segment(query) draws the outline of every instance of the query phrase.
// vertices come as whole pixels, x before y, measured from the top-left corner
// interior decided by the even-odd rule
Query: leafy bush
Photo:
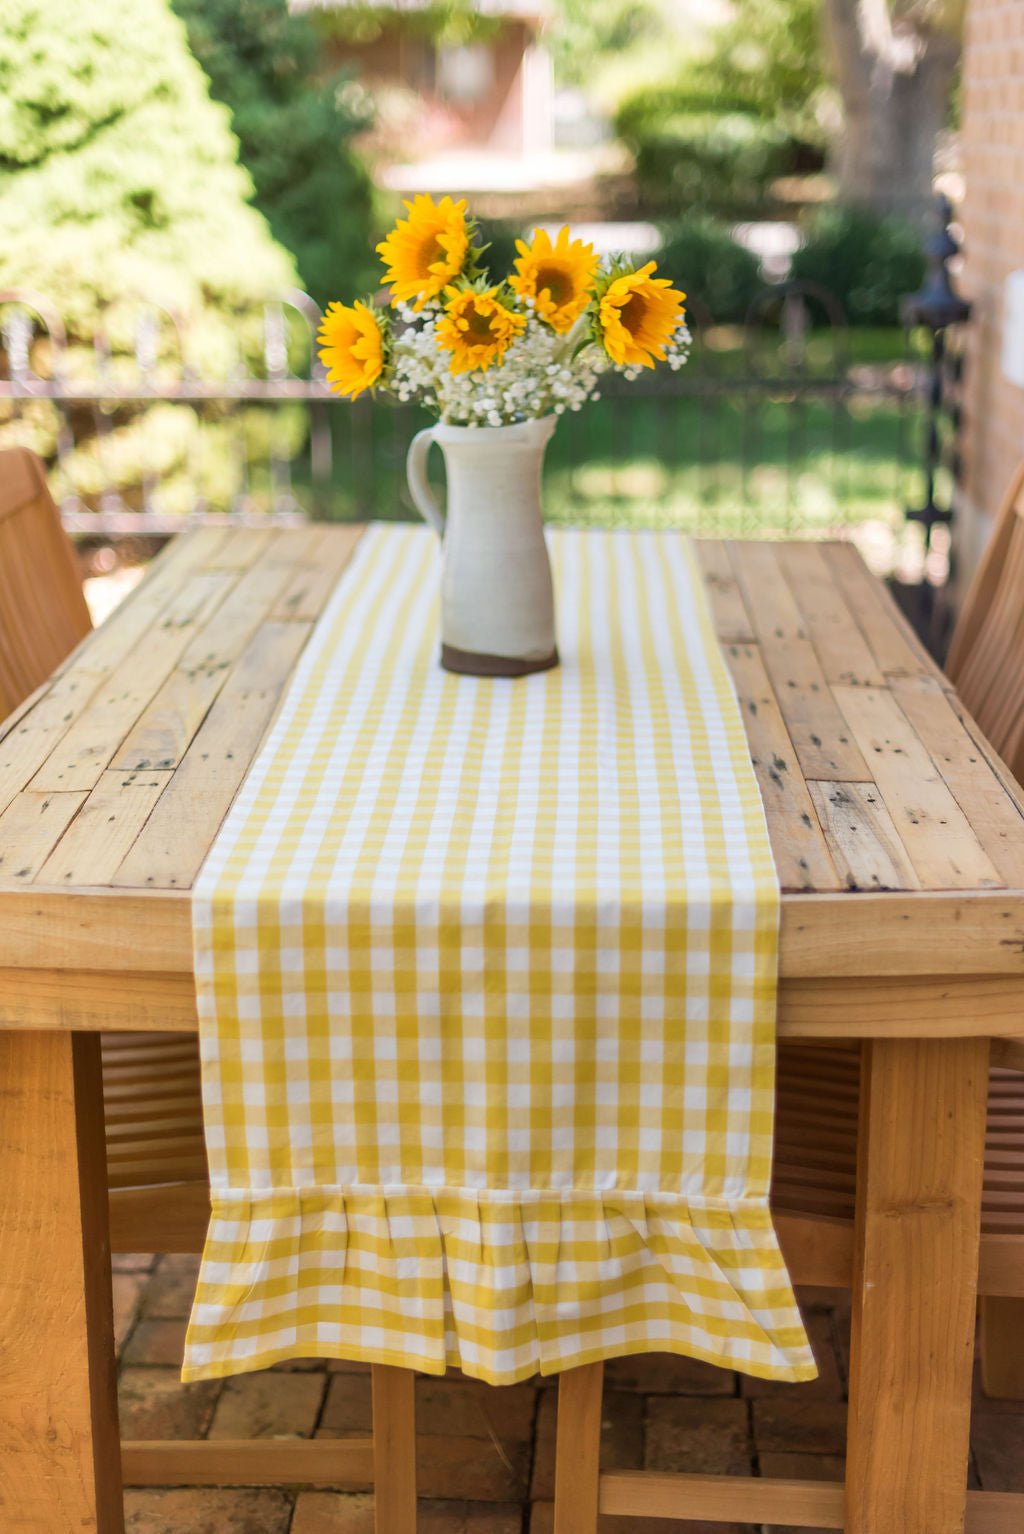
[[[5,0],[0,53],[0,287],[29,288],[49,298],[66,322],[70,347],[66,365],[72,377],[88,367],[85,352],[108,305],[120,304],[107,326],[116,372],[133,339],[132,295],[156,300],[190,318],[187,360],[199,369],[231,367],[243,319],[256,301],[296,283],[295,267],[250,202],[253,184],[240,164],[225,108],[209,99],[207,82],[165,0],[106,0],[98,7],[75,0]],[[165,486],[189,454],[189,442],[166,431],[166,411],[125,406],[113,413],[101,448],[91,410],[73,413],[79,446],[70,463],[71,484],[84,496],[110,486],[133,496],[145,476],[157,468]],[[53,408],[41,401],[26,412],[32,446],[47,454],[55,448],[57,425]],[[0,447],[25,433],[0,417]],[[176,356],[165,331],[160,340],[162,362]],[[178,427],[195,425],[183,406]]]
[[[610,56],[621,54],[639,43],[659,41],[671,33],[666,23],[665,8],[653,0],[555,0],[554,10],[557,20],[549,29],[549,45],[554,56],[557,76],[560,82],[586,86],[591,82],[596,68]]]
[[[822,0],[732,0],[730,19],[716,30],[711,56],[699,64],[695,73],[704,94],[741,103],[747,111],[784,129],[797,144],[821,151],[827,143],[819,105],[827,87],[822,35]]]
[[[661,271],[686,292],[690,301],[698,300],[718,323],[741,322],[762,285],[756,257],[733,239],[729,225],[706,215],[694,214],[665,227],[657,257]]]
[[[637,177],[645,201],[654,209],[681,209],[696,207],[733,215],[752,214],[762,210],[770,198],[771,182],[797,168],[798,148],[785,129],[727,102],[712,107],[670,87],[657,87],[635,95],[622,105],[615,120],[618,134],[635,155]]]
[[[683,204],[734,215],[756,215],[771,206],[771,183],[780,176],[822,168],[825,145],[821,99],[826,88],[820,40],[820,0],[733,0],[731,17],[715,29],[705,55],[674,64],[676,73],[632,92],[620,102],[615,124],[620,136],[635,153],[642,193],[653,207]]]
[[[793,256],[792,277],[818,283],[829,290],[843,303],[849,322],[855,325],[893,325],[898,323],[900,298],[919,289],[926,268],[919,233],[912,224],[892,215],[878,215],[865,210],[835,206],[822,210],[812,222],[804,246]]]
[[[372,200],[369,175],[351,148],[352,135],[369,125],[354,92],[346,92],[344,75],[321,75],[322,51],[317,29],[307,15],[289,15],[287,0],[172,0],[173,8],[186,24],[190,47],[209,78],[213,95],[229,107],[243,162],[253,179],[256,207],[265,215],[276,238],[294,255],[305,287],[322,307],[330,299],[352,299],[377,281],[371,240]]]

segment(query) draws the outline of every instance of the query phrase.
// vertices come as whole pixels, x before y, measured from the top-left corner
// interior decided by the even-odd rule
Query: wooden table
[[[818,1039],[867,1039],[857,1225],[851,1420],[845,1517],[848,1534],[953,1534],[962,1527],[989,1038],[1020,1032],[1024,1008],[1024,827],[1021,797],[891,603],[849,545],[700,544],[719,634],[736,682],[783,886],[779,1034]],[[109,1340],[109,1276],[96,1030],[196,1030],[188,890],[263,736],[312,627],[359,536],[358,528],[289,531],[203,529],[178,538],[116,613],[0,731],[0,1518],[5,1530],[118,1529],[117,1424]],[[823,1496],[811,1511],[836,1528],[836,1501]],[[988,1499],[984,1529],[1015,1528]],[[606,1511],[624,1505],[613,1484]]]

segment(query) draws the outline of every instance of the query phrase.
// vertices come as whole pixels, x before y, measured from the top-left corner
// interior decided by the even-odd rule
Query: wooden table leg
[[[415,1534],[417,1519],[415,1405],[414,1399],[415,1373],[411,1369],[374,1364],[371,1368],[375,1510],[375,1534]]]
[[[559,1377],[558,1394],[555,1471],[554,1534],[596,1534],[598,1518],[601,1426],[604,1364],[599,1362],[564,1371]]]
[[[54,1032],[0,1031],[0,1527],[15,1534],[55,1534],[59,1531],[124,1534],[116,1391],[99,1036]]]
[[[988,1041],[897,1039],[866,1043],[862,1081],[846,1497],[846,1534],[962,1534],[965,1509],[988,1070]]]

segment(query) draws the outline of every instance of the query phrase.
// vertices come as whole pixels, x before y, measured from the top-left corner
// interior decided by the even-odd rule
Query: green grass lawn
[[[914,472],[907,464],[911,422],[890,402],[833,406],[829,403],[768,400],[741,402],[728,398],[600,402],[589,414],[562,423],[550,447],[544,504],[550,521],[561,523],[667,526],[723,535],[826,534],[875,519],[896,526],[914,485]]]
[[[740,400],[727,396],[706,398],[629,398],[598,401],[580,414],[563,417],[548,450],[544,487],[545,515],[553,524],[675,526],[706,534],[824,534],[874,519],[895,527],[918,491],[916,415],[897,401],[857,399],[837,403],[770,399]],[[405,487],[404,458],[408,441],[424,421],[415,412],[377,409],[348,423],[335,447],[334,484],[328,514],[332,519],[403,518],[415,515]],[[433,465],[439,487],[444,483],[439,453]]]

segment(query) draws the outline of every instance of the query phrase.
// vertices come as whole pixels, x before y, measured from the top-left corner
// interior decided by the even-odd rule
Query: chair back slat
[[[26,450],[14,449],[0,453],[0,720],[44,681],[92,627],[75,557],[52,499],[39,460]]]
[[[998,515],[995,530],[967,595],[953,638],[946,669],[966,706],[1017,778],[1024,783],[1024,462],[1016,473]]]

